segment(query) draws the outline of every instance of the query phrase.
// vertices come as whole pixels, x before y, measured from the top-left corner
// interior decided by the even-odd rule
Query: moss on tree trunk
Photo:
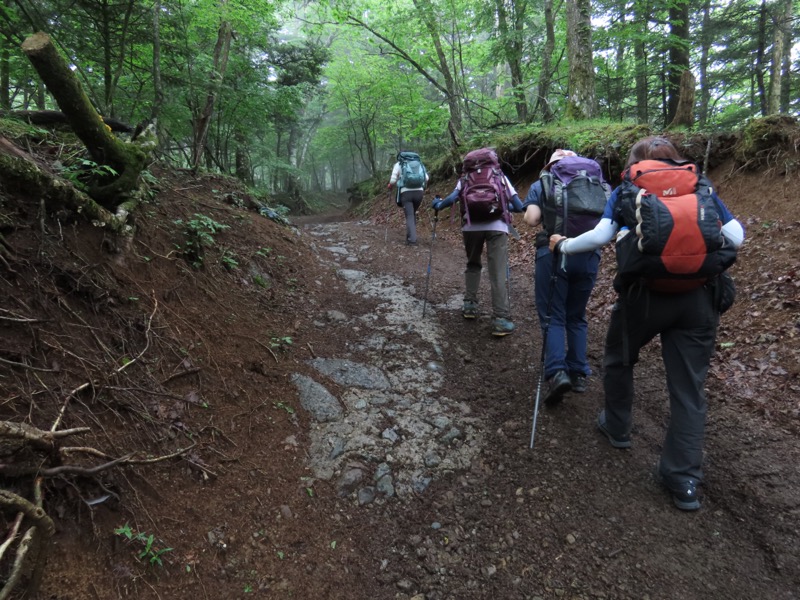
[[[85,145],[93,161],[100,165],[111,167],[117,173],[107,175],[90,186],[89,195],[105,207],[111,208],[129,199],[130,194],[137,189],[139,175],[147,161],[147,154],[139,146],[124,143],[113,135],[87,97],[66,61],[59,53],[46,33],[39,32],[27,38],[22,45],[23,50],[53,96],[74,132]]]

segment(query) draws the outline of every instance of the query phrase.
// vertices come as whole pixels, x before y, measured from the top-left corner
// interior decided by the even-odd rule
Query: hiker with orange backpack
[[[492,336],[501,337],[513,333],[515,327],[511,315],[509,296],[506,284],[508,256],[508,235],[512,212],[522,212],[522,204],[512,184],[502,172],[497,154],[492,148],[482,148],[468,153],[462,162],[461,175],[453,191],[446,198],[436,200],[431,204],[435,212],[459,202],[462,225],[462,235],[467,258],[465,273],[465,290],[462,315],[466,320],[478,318],[478,294],[482,269],[481,258],[485,244],[487,251],[487,264],[490,282],[492,306]]]
[[[554,234],[550,239],[550,250],[568,256],[600,247],[616,236],[617,273],[613,284],[619,295],[612,311],[603,358],[605,407],[598,415],[596,426],[614,448],[629,449],[632,444],[633,367],[638,360],[640,349],[656,336],[660,337],[670,403],[670,416],[657,471],[678,509],[689,511],[700,509],[698,489],[703,480],[702,462],[707,403],[704,386],[715,344],[720,314],[727,308],[718,301],[729,296],[718,292],[727,268],[731,266],[744,239],[744,230],[715,192],[709,180],[690,162],[681,157],[671,142],[661,137],[646,137],[632,146],[621,185],[613,191],[599,225],[574,239]]]

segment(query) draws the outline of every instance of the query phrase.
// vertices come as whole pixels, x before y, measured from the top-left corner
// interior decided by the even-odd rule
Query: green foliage
[[[743,163],[754,162],[766,165],[769,161],[769,156],[779,148],[789,145],[796,147],[800,141],[800,126],[796,120],[788,116],[776,115],[760,118],[755,118],[749,121],[743,130],[735,151],[736,159]]]
[[[277,337],[271,337],[270,346],[279,350],[284,351],[288,350],[293,343],[293,339],[289,336],[283,336]]]
[[[105,178],[114,177],[118,175],[117,171],[111,167],[106,165],[100,165],[91,160],[85,159],[79,159],[72,164],[65,167],[61,173],[64,178],[73,183],[74,186],[83,191],[87,191],[92,183],[99,181]]]
[[[214,236],[221,231],[229,229],[228,225],[219,223],[201,213],[195,213],[192,219],[186,221],[179,219],[174,223],[182,228],[184,239],[183,246],[176,245],[190,265],[196,268],[201,268],[204,263],[205,250],[215,244]]]
[[[233,270],[239,267],[239,264],[235,257],[235,254],[227,250],[224,250],[220,258],[220,261],[227,270]]]
[[[174,549],[170,547],[159,547],[153,534],[147,534],[143,532],[138,532],[132,529],[127,522],[125,525],[114,530],[115,534],[138,546],[137,555],[137,559],[149,565],[154,565],[163,566],[162,558],[166,553],[170,552]]]

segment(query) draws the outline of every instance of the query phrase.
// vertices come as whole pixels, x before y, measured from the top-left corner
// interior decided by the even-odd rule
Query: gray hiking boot
[[[473,319],[477,318],[478,314],[478,307],[477,303],[469,301],[464,301],[462,309],[462,314],[463,318],[468,319]]]
[[[500,337],[505,336],[510,334],[514,332],[515,327],[513,322],[507,319],[503,318],[495,318],[492,322],[492,335]]]
[[[570,373],[570,379],[572,387],[572,391],[578,393],[585,393],[587,389],[587,383],[585,375],[581,373]]]

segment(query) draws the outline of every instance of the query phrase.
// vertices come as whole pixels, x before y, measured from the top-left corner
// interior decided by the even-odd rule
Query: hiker
[[[612,189],[603,179],[600,165],[594,160],[578,156],[572,150],[556,149],[543,169],[539,179],[531,185],[523,204],[525,222],[532,226],[543,224],[535,239],[535,303],[543,332],[547,328],[545,355],[544,378],[548,385],[544,400],[545,405],[552,407],[559,403],[567,391],[586,392],[586,379],[592,372],[587,359],[587,343],[588,325],[586,317],[586,307],[596,280],[600,258],[600,250],[594,249],[569,256],[559,265],[553,261],[554,256],[548,245],[550,236],[557,233],[573,237],[594,228],[599,221]]]
[[[404,209],[406,228],[406,244],[410,246],[418,246],[416,229],[417,215],[429,177],[427,172],[418,154],[410,151],[402,151],[397,154],[397,161],[394,165],[387,188],[390,191],[396,184],[396,204]]]
[[[660,338],[670,400],[670,416],[657,471],[678,509],[690,511],[701,508],[697,489],[703,480],[702,463],[707,402],[704,385],[714,347],[720,313],[726,309],[717,300],[726,295],[715,293],[734,259],[745,235],[742,227],[714,191],[709,180],[697,172],[696,166],[681,157],[671,142],[661,137],[646,137],[632,146],[621,185],[613,191],[601,220],[595,229],[571,240],[556,234],[550,238],[550,250],[569,256],[599,248],[617,235],[616,250],[618,268],[614,283],[618,296],[612,311],[603,358],[605,407],[597,417],[596,426],[614,448],[631,448],[633,372],[641,348],[658,334]]]
[[[461,212],[463,241],[467,257],[465,276],[465,291],[462,312],[464,319],[475,319],[478,315],[478,294],[482,268],[481,257],[485,244],[487,251],[487,264],[490,282],[492,307],[492,335],[500,337],[513,333],[515,327],[511,317],[510,305],[506,279],[508,260],[508,236],[511,219],[510,211],[522,212],[522,204],[515,189],[501,170],[496,152],[492,149],[484,148],[467,153],[462,163],[461,175],[453,191],[443,199],[436,199],[431,207],[437,211],[459,202]]]

